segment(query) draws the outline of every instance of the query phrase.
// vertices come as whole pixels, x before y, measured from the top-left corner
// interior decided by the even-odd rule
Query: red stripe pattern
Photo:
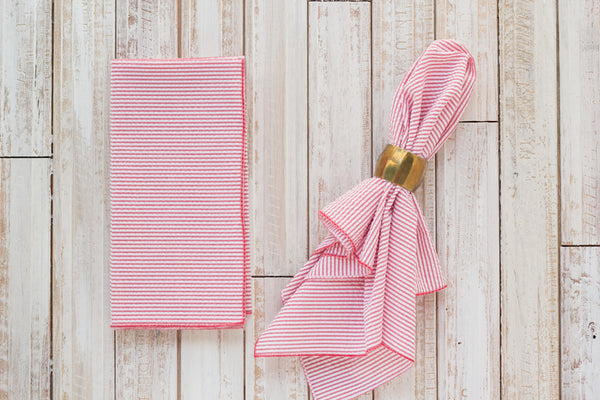
[[[434,292],[446,287],[435,250],[421,211],[413,193],[382,179],[374,177],[363,182],[321,211],[320,218],[331,233],[315,251],[306,264],[282,292],[283,308],[256,343],[254,356],[299,356],[315,400],[350,399],[369,391],[403,373],[414,365],[415,329],[415,296]],[[389,142],[427,159],[432,157],[455,128],[468,102],[475,80],[474,59],[462,45],[450,40],[435,41],[415,63],[402,80],[393,102]]]
[[[156,60],[117,59],[112,61],[111,76],[110,158],[111,240],[111,315],[113,328],[165,328],[172,329],[197,328],[241,327],[251,309],[248,242],[248,209],[245,112],[244,95],[244,59],[240,57]]]

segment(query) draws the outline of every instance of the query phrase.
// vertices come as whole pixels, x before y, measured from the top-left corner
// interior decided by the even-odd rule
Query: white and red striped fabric
[[[240,57],[154,60],[113,59],[111,72],[110,183],[111,215],[111,326],[115,328],[162,328],[171,329],[241,327],[251,308],[248,242],[248,210],[245,107],[244,98],[244,59]]]
[[[254,356],[299,356],[315,400],[350,399],[369,391],[408,370],[414,363],[415,329],[415,296],[438,291],[446,286],[432,241],[413,193],[385,180],[374,177],[363,182],[321,211],[320,217],[330,233],[282,293],[283,308],[256,343]],[[449,39],[433,42],[403,79],[395,96],[391,116],[389,142],[429,160],[455,128],[468,102],[475,80],[474,57],[461,45]]]

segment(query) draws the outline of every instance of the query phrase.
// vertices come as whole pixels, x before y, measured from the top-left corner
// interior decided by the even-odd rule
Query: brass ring
[[[412,192],[416,190],[423,180],[427,160],[413,153],[390,144],[388,144],[379,157],[375,171],[375,176],[387,180]]]

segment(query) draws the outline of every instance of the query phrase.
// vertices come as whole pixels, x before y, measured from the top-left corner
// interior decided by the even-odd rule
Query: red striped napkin
[[[376,387],[407,371],[414,363],[415,329],[415,296],[438,291],[446,286],[426,224],[413,193],[382,178],[373,177],[363,182],[321,211],[320,217],[330,233],[323,243],[315,250],[306,264],[282,292],[283,308],[256,343],[255,356],[299,356],[315,400],[351,399]],[[454,130],[468,102],[475,80],[474,58],[462,45],[450,40],[433,42],[402,80],[393,103],[389,143],[429,160]]]
[[[111,215],[111,315],[113,328],[205,328],[240,327],[251,310],[248,247],[248,213],[246,143],[244,91],[244,59],[240,57],[154,60],[113,59],[111,72],[110,183]]]

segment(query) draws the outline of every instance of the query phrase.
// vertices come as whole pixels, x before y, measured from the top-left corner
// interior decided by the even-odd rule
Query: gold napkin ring
[[[375,176],[387,180],[412,192],[420,185],[423,179],[427,160],[413,153],[390,144],[388,144],[381,154],[378,160],[375,171]]]

